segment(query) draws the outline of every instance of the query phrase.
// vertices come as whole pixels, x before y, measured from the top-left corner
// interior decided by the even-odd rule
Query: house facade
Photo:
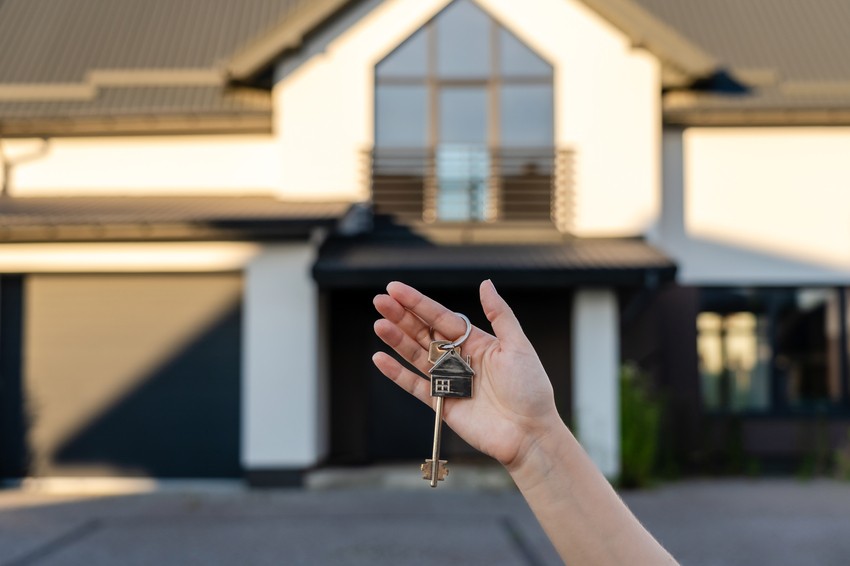
[[[511,302],[551,376],[560,410],[606,475],[619,473],[619,372],[622,361],[634,360],[651,374],[669,404],[669,444],[682,466],[701,466],[734,444],[758,461],[787,462],[810,456],[813,434],[836,446],[849,421],[845,280],[850,269],[844,222],[845,145],[850,144],[850,100],[842,86],[850,71],[819,56],[850,12],[832,1],[820,0],[802,20],[788,8],[716,6],[658,0],[413,0],[213,2],[203,10],[164,0],[115,10],[102,1],[37,10],[25,1],[7,0],[0,8],[10,47],[0,54],[0,133],[3,161],[0,244],[0,407],[0,469],[4,478],[75,476],[245,477],[252,485],[294,483],[315,466],[420,459],[430,446],[429,411],[395,389],[372,368],[371,296],[395,278],[418,286],[483,326],[475,289],[489,277]],[[783,36],[817,34],[820,40],[792,58],[780,49]],[[447,433],[443,451],[452,458],[475,458],[459,438]],[[753,27],[761,34],[761,52],[745,41]]]

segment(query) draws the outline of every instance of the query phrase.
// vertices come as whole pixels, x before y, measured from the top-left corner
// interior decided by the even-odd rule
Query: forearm
[[[613,565],[630,564],[677,564],[674,560],[641,525],[625,505],[565,425],[560,422],[552,425],[527,451],[520,460],[507,466],[508,470],[563,560],[572,566],[609,564]]]

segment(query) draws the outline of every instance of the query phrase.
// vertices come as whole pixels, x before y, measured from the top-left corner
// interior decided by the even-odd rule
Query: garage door
[[[36,275],[25,278],[23,293],[23,386],[28,473],[33,476],[83,476],[228,477],[240,475],[239,457],[240,305],[242,282],[239,274],[165,275]]]

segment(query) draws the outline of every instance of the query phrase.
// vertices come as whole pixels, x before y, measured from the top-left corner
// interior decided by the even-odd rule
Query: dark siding
[[[24,441],[24,422],[21,359],[22,345],[21,341],[22,331],[23,280],[21,276],[2,275],[0,279],[0,478],[17,478],[24,474],[27,459]]]
[[[634,362],[651,375],[658,394],[664,400],[665,410],[661,449],[662,464],[666,467],[688,470],[701,465],[705,456],[701,443],[701,409],[696,344],[696,319],[698,308],[698,289],[670,284],[658,290],[638,291],[630,297],[626,297],[622,323],[621,353],[623,361]]]

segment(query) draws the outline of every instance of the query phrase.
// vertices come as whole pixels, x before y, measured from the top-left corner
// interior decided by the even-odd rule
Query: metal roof
[[[53,241],[178,240],[241,239],[307,237],[316,226],[333,226],[343,217],[350,207],[350,203],[331,203],[282,201],[270,196],[230,197],[205,197],[0,197],[0,241],[11,242]]]
[[[155,131],[271,131],[272,103],[268,91],[240,92],[232,87],[253,81],[288,49],[297,49],[310,32],[354,1],[336,0],[3,0],[0,4],[0,135],[47,135],[145,131],[145,126],[131,121],[147,120]],[[648,49],[662,61],[665,85],[677,91],[665,96],[665,120],[669,123],[850,123],[850,33],[850,1],[835,0],[581,0],[627,35],[635,46]],[[740,88],[728,89],[709,80],[723,69]],[[680,97],[682,88],[692,96]],[[173,121],[157,125],[156,119]]]
[[[635,0],[655,16],[715,57],[732,78],[738,81],[746,88],[738,92],[726,92],[721,88],[684,97],[675,92],[665,100],[665,120],[674,123],[751,124],[850,123],[850,32],[850,2],[841,0]]]
[[[271,132],[271,100],[268,91],[235,92],[229,86],[224,67],[235,53],[273,26],[278,26],[311,5],[309,0],[159,0],[130,1],[98,0],[4,0],[0,5],[0,135],[68,134],[128,129],[119,122],[127,118],[190,116],[197,118],[214,117],[218,120],[213,127],[200,120],[172,125],[171,130],[227,129],[231,126],[244,130]],[[244,116],[255,116],[254,121],[246,122]],[[225,117],[240,117],[230,124]]]
[[[0,6],[0,83],[67,83],[84,82],[89,69],[204,69],[221,67],[239,48],[309,4],[310,0],[72,0],[5,0]]]
[[[54,121],[78,122],[87,120],[117,118],[125,120],[135,118],[155,118],[159,120],[190,115],[200,118],[224,117],[233,116],[243,120],[254,116],[256,124],[253,129],[271,132],[271,102],[267,93],[247,90],[229,91],[221,86],[141,86],[100,89],[96,95],[90,98],[76,99],[71,98],[35,101],[11,100],[4,101],[0,98],[0,134],[27,133],[27,124],[35,121],[39,122]]]
[[[635,0],[648,10],[733,69],[773,69],[779,73],[782,80],[803,81],[850,80],[850,60],[847,56],[850,46],[850,2],[844,0],[650,0]]]

